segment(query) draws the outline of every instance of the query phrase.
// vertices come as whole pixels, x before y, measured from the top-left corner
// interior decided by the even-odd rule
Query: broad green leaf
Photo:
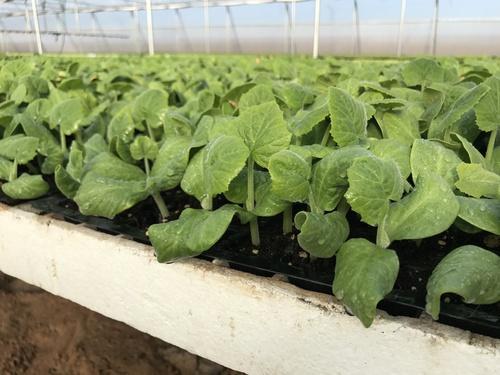
[[[458,176],[459,178],[455,185],[460,191],[475,198],[486,197],[500,199],[500,175],[485,169],[480,164],[473,164],[461,163],[457,168]]]
[[[332,123],[331,130],[331,134],[336,143],[341,147],[349,145],[355,145],[365,143],[367,136],[367,117],[364,104],[355,99],[344,90],[333,87],[329,89],[329,98],[328,104]]]
[[[204,147],[202,151],[198,152],[189,164],[181,182],[182,189],[187,193],[195,196],[198,200],[202,201],[206,198],[227,191],[230,183],[244,167],[249,154],[249,150],[240,138],[229,136],[220,136],[209,143]]]
[[[271,87],[267,85],[259,84],[248,91],[241,96],[238,107],[242,110],[244,110],[252,106],[257,105],[268,102],[274,102],[275,98],[273,93]]]
[[[35,199],[40,197],[44,195],[49,191],[49,187],[48,183],[44,181],[41,175],[31,175],[24,173],[19,177],[10,182],[2,184],[2,191],[8,196],[13,199]]]
[[[426,310],[434,319],[438,319],[440,311],[440,300],[442,295],[446,293],[453,293],[462,297],[465,303],[480,304],[492,304],[500,301],[500,257],[494,253],[473,245],[465,245],[454,250],[441,260],[433,272],[427,283]]]
[[[84,172],[84,155],[82,150],[78,143],[74,142],[70,146],[68,165],[67,163],[66,169],[69,175],[76,181],[80,182]]]
[[[92,159],[101,153],[108,151],[108,146],[106,142],[103,137],[99,134],[94,134],[91,138],[86,141],[84,145],[85,156],[84,160],[84,164],[88,164]]]
[[[246,202],[248,194],[248,181],[247,168],[244,168],[231,182],[228,189],[224,194],[229,201],[233,203],[242,204]],[[255,190],[258,190],[258,187],[263,184],[268,184],[270,177],[269,173],[261,171],[255,170],[254,173],[254,184]]]
[[[37,138],[20,135],[14,135],[0,140],[0,155],[7,159],[12,160],[16,159],[19,164],[26,164],[35,157],[39,143]]]
[[[389,209],[389,202],[400,200],[403,193],[404,180],[401,175],[397,164],[391,160],[385,161],[375,157],[363,157],[355,159],[347,171],[349,186],[345,196],[352,209],[361,215],[362,221],[374,226],[378,225],[387,213]]]
[[[406,180],[409,176],[411,172],[410,163],[410,147],[402,143],[395,139],[376,139],[372,138],[369,139],[370,151],[376,156],[384,160],[391,160],[395,162],[398,166],[400,170],[402,177]]]
[[[419,239],[429,237],[445,231],[454,222],[459,210],[459,203],[446,181],[438,175],[430,173],[422,173],[417,180],[415,189],[401,200],[390,205],[388,213],[381,224],[379,226],[377,236],[377,242],[379,246],[388,247],[391,242],[395,240],[412,239]]]
[[[173,189],[175,187],[180,183],[188,164],[191,138],[189,137],[178,136],[168,138],[163,144],[158,152],[148,180],[148,186],[153,191],[161,191]]]
[[[445,100],[445,95],[443,92],[430,88],[426,88],[422,94],[422,100],[425,108],[425,112],[421,115],[420,120],[426,123],[424,130],[428,130],[427,129],[431,121],[438,115],[442,108]]]
[[[365,327],[369,327],[375,318],[377,304],[393,289],[399,269],[399,261],[395,251],[379,247],[364,239],[356,238],[345,242],[337,254],[333,290],[334,295],[346,305],[361,321]]]
[[[409,86],[423,86],[425,87],[435,82],[444,82],[445,74],[444,69],[434,60],[426,58],[418,58],[404,64],[401,73],[404,83]]]
[[[214,93],[207,90],[203,90],[199,95],[198,98],[198,111],[201,113],[208,111],[214,107],[215,101],[215,95]]]
[[[452,135],[458,138],[468,155],[470,163],[480,164],[484,166],[485,166],[486,162],[482,154],[464,137],[459,134],[455,133],[452,133]]]
[[[496,199],[482,199],[457,196],[460,205],[460,209],[458,215],[460,218],[478,228],[495,234],[500,235],[500,200]]]
[[[477,124],[482,131],[488,132],[496,130],[500,127],[500,77],[491,77],[484,81],[484,85],[490,88],[490,89],[481,99],[475,108]]]
[[[321,97],[312,108],[307,109],[303,110],[299,110],[292,118],[288,125],[290,132],[297,136],[301,136],[308,133],[318,124],[322,121],[328,116],[329,112],[328,104],[325,97]]]
[[[276,193],[272,189],[272,184],[269,177],[267,179],[256,185],[255,192],[255,209],[251,212],[257,216],[266,217],[274,216],[284,211],[290,204],[289,202],[278,197]]]
[[[80,185],[77,181],[73,179],[65,169],[60,165],[55,168],[54,178],[57,187],[63,194],[63,195],[70,199],[73,199]]]
[[[0,156],[0,180],[8,180],[12,169],[13,167],[13,162],[10,161]]]
[[[271,157],[269,161],[269,170],[272,182],[272,191],[280,198],[292,202],[302,202],[307,200],[309,192],[309,180],[311,176],[311,164],[307,161],[299,154],[289,150],[282,150]]]
[[[428,138],[442,139],[448,129],[453,129],[454,125],[460,121],[468,111],[472,110],[474,107],[490,89],[488,86],[480,85],[472,88],[463,93],[450,107],[447,111],[433,120],[430,125],[428,132]]]
[[[181,214],[178,220],[176,220],[161,224],[157,224],[150,226],[147,233],[155,249],[157,258],[159,262],[167,262],[186,257],[196,256],[209,249],[222,237],[230,223],[236,211],[232,205],[227,205],[213,211],[186,208]]]
[[[438,142],[420,139],[414,141],[411,151],[410,160],[413,181],[415,182],[421,174],[429,172],[434,173],[444,178],[452,188],[453,187],[458,178],[456,167],[461,163],[461,159],[455,154],[455,152],[447,148]]]
[[[334,151],[317,163],[313,169],[311,188],[312,196],[314,201],[313,204],[318,208],[325,211],[332,211],[336,206],[348,188],[347,171],[355,159],[360,157],[372,155],[369,151],[359,146],[349,146]]]
[[[124,211],[145,199],[148,195],[146,188],[146,177],[144,172],[140,168],[126,163],[109,153],[101,153],[92,160],[90,169],[84,176],[81,182],[81,185],[74,198],[80,210],[84,215],[103,216],[111,219],[119,213]]]
[[[418,119],[406,107],[400,110],[396,110],[389,112],[378,112],[375,117],[382,131],[384,138],[396,140],[405,145],[412,146],[413,141],[420,138]]]
[[[142,160],[144,159],[155,160],[158,153],[158,147],[156,143],[148,137],[143,135],[141,135],[136,137],[130,146],[130,151],[131,155],[134,160]]]
[[[165,91],[157,89],[148,89],[136,98],[133,104],[132,111],[132,115],[135,120],[140,122],[145,120],[151,127],[155,128],[161,126],[161,117],[168,107],[168,95]]]
[[[301,248],[313,256],[321,258],[331,258],[340,248],[349,235],[349,226],[345,216],[338,212],[324,214],[301,211],[297,213],[294,219],[295,225],[300,232],[297,239]]]
[[[19,122],[20,122],[24,132],[27,136],[37,138],[38,140],[38,151],[41,155],[48,156],[55,153],[58,154],[62,154],[62,151],[57,140],[48,128],[35,122],[32,118],[24,114],[19,117]]]
[[[77,131],[84,121],[88,112],[80,98],[74,98],[65,100],[55,105],[52,109],[50,115],[50,127],[53,129],[59,126],[63,134],[68,135],[75,133]]]
[[[113,116],[107,128],[107,138],[110,142],[114,137],[118,137],[128,142],[132,140],[134,133],[135,129],[135,125],[131,114],[129,106],[124,106],[120,111]]]
[[[277,87],[276,90],[283,101],[290,110],[294,113],[303,108],[307,104],[311,103],[313,99],[311,92],[306,87],[294,82],[289,82],[281,87]]]
[[[193,132],[193,125],[189,119],[178,112],[173,111],[165,114],[164,119],[164,134],[167,138],[175,136],[191,136]],[[210,116],[203,116],[202,119],[206,117],[210,118]]]
[[[288,131],[281,111],[275,102],[269,102],[253,106],[242,112],[235,122],[239,133],[249,150],[251,156],[259,166],[266,168],[272,155],[288,147],[290,141],[291,135]]]

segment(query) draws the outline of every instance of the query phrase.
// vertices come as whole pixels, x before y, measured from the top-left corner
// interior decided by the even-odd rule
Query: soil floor
[[[19,374],[132,374],[136,375],[149,374],[179,374],[236,375],[240,373],[226,368],[138,331],[124,324],[105,317],[62,298],[57,297],[34,287],[0,273],[0,375]]]

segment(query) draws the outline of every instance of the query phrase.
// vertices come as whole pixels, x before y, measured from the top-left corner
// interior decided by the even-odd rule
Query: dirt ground
[[[60,298],[0,273],[0,375],[19,374],[132,374],[136,375],[149,374],[180,374],[235,375],[240,374],[147,335],[119,322],[107,318],[64,299]]]

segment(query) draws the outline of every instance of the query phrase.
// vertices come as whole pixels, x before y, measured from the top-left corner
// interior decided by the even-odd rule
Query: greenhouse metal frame
[[[209,9],[213,7],[224,7],[225,14],[226,52],[230,51],[228,39],[232,36],[239,47],[239,41],[231,8],[239,6],[248,5],[283,4],[285,15],[285,43],[289,54],[296,54],[296,9],[297,3],[308,2],[314,2],[314,12],[311,53],[315,58],[319,55],[320,29],[320,14],[321,0],[194,0],[174,1],[145,0],[141,1],[123,0],[107,2],[100,5],[96,2],[81,0],[2,0],[0,4],[0,37],[3,43],[4,34],[15,33],[34,34],[36,50],[40,55],[45,52],[42,40],[42,35],[61,35],[75,37],[111,38],[126,39],[127,35],[105,32],[95,14],[99,13],[130,12],[134,20],[134,24],[139,27],[138,13],[143,10],[146,14],[147,50],[150,55],[155,55],[155,49],[153,17],[154,12],[160,10],[173,10],[178,20],[178,24],[183,34],[187,36],[186,27],[181,10],[192,8],[203,8],[204,53],[211,53],[210,38],[210,22]],[[359,6],[357,0],[351,0],[353,4],[352,22],[353,38],[353,55],[360,55],[361,48]],[[400,15],[397,36],[397,46],[395,54],[400,57],[402,53],[402,37],[405,31],[405,17],[407,6],[407,0],[400,0]],[[430,51],[436,55],[436,50],[439,20],[439,0],[434,0]],[[39,18],[47,15],[56,16],[59,30],[41,30]],[[4,27],[4,20],[12,17],[25,17],[25,30],[8,29]],[[93,21],[93,32],[82,32],[80,25],[80,18],[81,14],[90,14]],[[61,20],[62,15],[74,14],[74,21],[76,25],[76,32],[67,30],[66,23]]]

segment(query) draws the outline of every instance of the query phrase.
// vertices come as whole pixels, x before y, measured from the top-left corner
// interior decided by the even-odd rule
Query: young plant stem
[[[490,134],[485,157],[488,162],[491,162],[493,156],[493,152],[495,148],[496,139],[497,135],[498,129],[494,129]]]
[[[318,208],[315,202],[314,197],[312,193],[312,191],[309,192],[308,201],[309,207],[311,212],[314,213],[320,213],[322,214],[323,212],[324,211],[319,208]]]
[[[75,138],[76,140],[79,144],[83,144],[83,139],[81,129],[78,129],[75,134]]]
[[[207,197],[202,200],[201,204],[203,209],[211,211],[212,209],[213,211],[213,199],[212,195],[208,194]]]
[[[326,146],[329,140],[330,136],[330,131],[331,125],[329,124],[326,128],[321,141],[321,146]]]
[[[287,234],[292,233],[293,227],[293,219],[292,204],[290,204],[285,210],[283,213],[283,234],[285,235]]]
[[[149,137],[155,142],[156,142],[156,141],[153,130],[147,121],[145,121],[146,123],[146,125]]]
[[[14,160],[11,171],[10,170],[9,177],[9,182],[10,182],[16,179],[17,177],[18,163],[17,159],[14,159]]]
[[[350,206],[345,198],[342,198],[337,206],[337,211],[343,215],[345,216],[348,212],[350,210]]]
[[[163,221],[166,221],[169,215],[169,211],[164,201],[159,192],[155,192],[151,194],[155,203],[157,206],[160,212]],[[150,170],[149,161],[146,157],[144,160],[144,165],[147,178],[148,176],[149,178]]]
[[[59,128],[60,140],[61,148],[63,152],[63,154],[66,154],[67,152],[66,137],[61,128],[60,126]]]
[[[255,202],[254,193],[254,159],[250,156],[247,162],[247,192],[246,209],[251,213],[254,209]],[[252,244],[256,247],[260,247],[260,239],[257,218],[255,217],[249,223],[250,227],[250,231]]]

